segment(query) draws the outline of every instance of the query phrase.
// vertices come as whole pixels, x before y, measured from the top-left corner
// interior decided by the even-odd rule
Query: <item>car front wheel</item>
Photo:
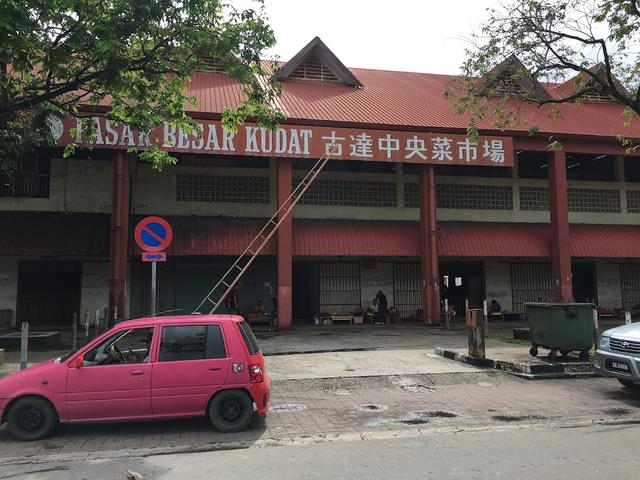
[[[220,431],[226,433],[242,431],[247,427],[251,420],[253,412],[253,403],[249,397],[245,392],[237,390],[225,390],[216,395],[210,404],[208,412],[209,419],[215,428]]]
[[[16,438],[23,441],[29,441],[41,439],[50,435],[55,428],[58,422],[58,418],[55,410],[50,403],[41,398],[35,397],[26,397],[20,399],[11,406],[7,416],[7,423],[9,432]]]

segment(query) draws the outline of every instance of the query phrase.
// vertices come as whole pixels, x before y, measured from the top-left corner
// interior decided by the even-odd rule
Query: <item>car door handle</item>
[[[211,366],[210,365],[209,370],[214,371],[219,371],[223,368],[221,367]]]
[[[143,375],[144,373],[144,371],[139,369],[135,369],[137,370],[132,370],[131,369],[130,374],[136,376]]]

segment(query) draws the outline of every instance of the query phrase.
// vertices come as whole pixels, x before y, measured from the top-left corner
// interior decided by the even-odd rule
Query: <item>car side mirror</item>
[[[75,357],[68,365],[69,368],[79,368],[83,367],[84,363],[84,359],[83,355],[78,355],[80,356]]]

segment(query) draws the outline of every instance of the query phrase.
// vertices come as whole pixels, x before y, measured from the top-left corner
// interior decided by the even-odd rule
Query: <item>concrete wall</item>
[[[620,280],[620,265],[603,261],[595,262],[596,278],[596,283],[598,302],[599,306],[606,308],[622,308],[622,296]]]
[[[109,275],[109,263],[105,261],[101,262],[93,262],[87,261],[82,263],[80,319],[84,319],[84,312],[88,310],[91,319],[95,318],[95,312],[97,308],[103,311],[108,305]]]
[[[24,198],[0,197],[0,211],[48,211],[71,212],[90,212],[109,213],[111,204],[112,163],[108,161],[100,161],[54,158],[51,162],[49,198]]]
[[[275,160],[269,168],[244,168],[177,166],[165,168],[162,172],[157,172],[148,165],[130,161],[132,211],[138,214],[228,216],[231,208],[235,217],[269,217],[275,209],[276,177]],[[51,166],[50,198],[46,199],[0,197],[0,210],[60,211],[79,212],[110,212],[112,161],[70,159],[52,159]],[[262,176],[270,179],[271,200],[266,204],[195,202],[176,202],[176,178],[178,174],[242,176]],[[397,207],[391,208],[300,205],[293,211],[296,218],[380,220],[406,220],[417,221],[419,217],[418,208],[404,208],[404,183],[418,183],[418,175],[402,174],[402,168],[398,168],[396,173],[339,172],[333,171],[322,172],[321,178],[347,180],[395,182],[397,192]],[[438,219],[442,221],[479,221],[549,223],[549,212],[521,211],[519,204],[519,186],[547,186],[547,180],[518,179],[515,170],[512,178],[437,176],[437,183],[491,185],[507,185],[513,187],[513,210],[484,210],[438,209]],[[640,191],[640,184],[620,182],[595,182],[571,181],[569,187],[601,189],[615,189],[620,191],[622,213],[570,213],[570,221],[574,223],[637,224],[637,214],[626,213],[626,190]],[[294,170],[294,178],[300,178],[306,174],[307,170]]]
[[[388,306],[393,306],[393,263],[380,261],[373,263],[365,259],[361,264],[361,304],[365,309],[371,305],[372,300],[376,295],[378,291],[382,291],[387,298]]]
[[[504,309],[513,310],[512,301],[511,268],[509,263],[499,262],[494,260],[485,261],[485,294],[486,298],[489,303],[495,298]]]
[[[18,257],[0,257],[0,310],[12,310],[11,326],[15,327],[17,303],[18,275]]]

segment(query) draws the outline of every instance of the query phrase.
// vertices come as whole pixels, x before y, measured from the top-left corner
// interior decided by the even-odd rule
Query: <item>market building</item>
[[[623,123],[621,106],[612,99],[596,95],[584,103],[559,105],[563,118],[554,120],[536,106],[523,106],[523,128],[502,133],[483,123],[477,145],[466,137],[466,117],[457,115],[442,94],[452,76],[348,68],[316,37],[276,73],[283,85],[279,106],[288,117],[276,133],[246,123],[235,134],[220,128],[220,115],[225,107],[233,107],[242,96],[241,85],[215,69],[196,73],[188,89],[200,105],[190,113],[202,128],[192,136],[165,124],[152,134],[178,157],[178,164],[158,173],[125,152],[131,147],[144,147],[151,139],[122,125],[112,125],[96,116],[97,132],[89,146],[81,131],[71,138],[72,119],[52,125],[61,143],[76,141],[87,146],[65,160],[57,148],[21,161],[17,176],[0,178],[0,320],[14,325],[24,320],[39,328],[68,327],[75,312],[82,319],[108,307],[110,319],[149,314],[149,263],[142,263],[132,232],[137,221],[147,215],[159,215],[170,220],[175,235],[166,262],[159,265],[158,311],[191,312],[329,145],[337,144],[337,152],[239,284],[240,311],[249,311],[257,300],[277,310],[278,324],[283,328],[321,312],[350,314],[382,291],[403,318],[439,323],[444,298],[460,313],[466,304],[480,308],[484,299],[495,299],[507,310],[520,313],[526,301],[592,301],[605,309],[632,309],[640,303],[640,159],[622,148],[617,135],[640,138],[640,129]],[[576,85],[571,82],[541,87],[547,96]],[[549,152],[549,137],[562,141],[563,150]],[[532,124],[539,127],[535,136],[527,130]]]

